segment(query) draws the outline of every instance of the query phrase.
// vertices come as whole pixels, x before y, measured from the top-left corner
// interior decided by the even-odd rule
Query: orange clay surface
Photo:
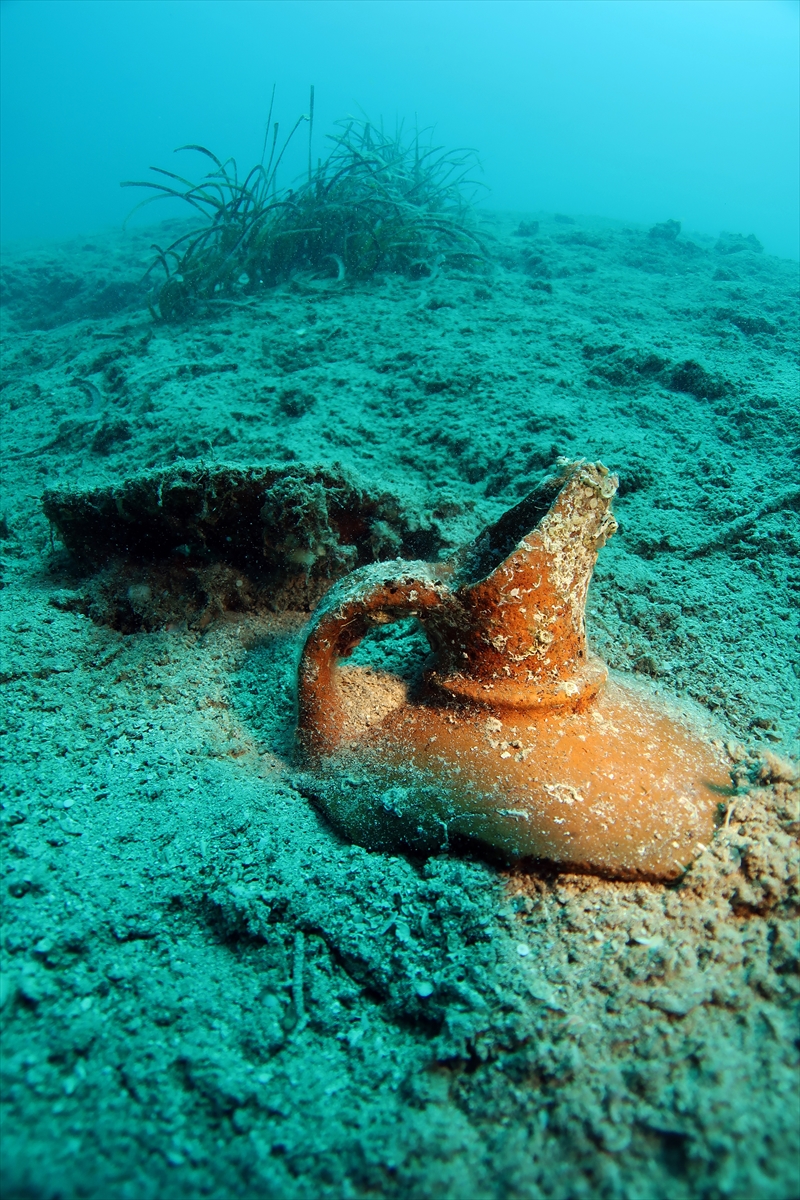
[[[634,689],[610,680],[599,696],[580,712],[538,713],[421,703],[403,705],[359,732],[358,740],[349,742],[347,757],[373,766],[376,780],[392,776],[410,786],[414,777],[436,784],[425,793],[440,795],[437,805],[450,833],[479,839],[512,857],[533,857],[621,876],[676,878],[712,837],[720,805],[730,793],[730,777],[721,754],[685,721]]]
[[[397,562],[361,568],[334,587],[312,620],[299,668],[298,743],[307,761],[326,776],[323,804],[348,832],[367,841],[391,842],[393,833],[408,846],[448,845],[451,838],[470,837],[512,858],[533,858],[622,877],[676,878],[712,838],[721,799],[729,794],[729,776],[720,754],[683,718],[634,687],[606,680],[606,667],[588,653],[584,617],[587,590],[598,551],[617,526],[609,508],[618,482],[601,464],[559,461],[557,474],[507,512],[448,565]],[[410,614],[420,619],[436,656],[420,697],[385,707],[376,681],[339,670],[337,664],[362,638],[372,622]]]

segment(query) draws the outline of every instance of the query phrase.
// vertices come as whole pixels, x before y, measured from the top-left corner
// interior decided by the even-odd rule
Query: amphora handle
[[[314,616],[302,653],[298,673],[298,739],[301,751],[312,758],[332,754],[341,743],[345,721],[336,682],[337,661],[351,652],[373,625],[380,623],[382,617],[389,621],[411,616],[420,616],[441,604],[447,592],[444,582],[436,577],[436,568],[424,561],[397,561],[372,564],[352,572],[329,591]]]

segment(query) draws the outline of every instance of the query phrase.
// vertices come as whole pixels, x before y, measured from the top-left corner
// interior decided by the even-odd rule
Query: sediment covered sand
[[[737,235],[707,240],[540,214],[538,231],[518,236],[520,215],[485,215],[497,262],[483,274],[446,269],[417,282],[390,276],[366,285],[301,277],[253,302],[178,327],[153,321],[139,285],[152,231],[8,251],[5,263],[3,435],[3,893],[4,1195],[11,1197],[471,1197],[775,1198],[797,1194],[798,794],[798,458],[797,269]],[[272,547],[288,561],[282,589],[233,602],[161,588],[144,560],[89,570],[68,557],[41,510],[45,489],[112,489],[141,474],[270,466],[346,477],[370,505],[375,553],[445,554],[526,493],[559,455],[600,460],[620,476],[619,531],[602,551],[587,605],[589,641],[615,671],[636,675],[672,703],[700,705],[727,746],[737,790],[713,844],[677,886],[520,871],[449,855],[422,862],[347,845],[298,790],[291,752],[298,641],[318,589],[286,539]],[[418,633],[400,626],[358,650],[360,664],[391,670],[421,652]]]

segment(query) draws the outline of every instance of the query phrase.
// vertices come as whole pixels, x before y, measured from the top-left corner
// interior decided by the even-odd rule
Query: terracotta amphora
[[[482,845],[507,860],[532,859],[622,878],[676,879],[710,841],[731,780],[721,752],[686,714],[633,683],[611,678],[604,663],[588,651],[584,615],[588,586],[599,550],[617,527],[610,506],[618,481],[600,464],[559,460],[557,473],[495,522],[450,563],[382,562],[355,571],[331,588],[312,618],[299,665],[297,741],[308,790],[345,835],[367,847],[432,853],[450,847]],[[432,664],[413,688],[396,676],[345,667],[342,662],[372,626],[412,616],[418,618],[433,650]]]

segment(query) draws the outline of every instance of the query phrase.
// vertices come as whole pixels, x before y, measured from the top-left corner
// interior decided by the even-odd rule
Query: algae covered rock
[[[432,520],[409,509],[396,495],[367,486],[342,470],[293,464],[255,466],[186,464],[141,473],[109,486],[89,490],[72,487],[47,490],[42,508],[64,546],[80,567],[96,574],[87,595],[70,597],[64,602],[120,629],[156,628],[177,620],[203,624],[226,612],[247,611],[259,606],[308,610],[333,581],[357,566],[401,554],[437,555],[442,539]]]

